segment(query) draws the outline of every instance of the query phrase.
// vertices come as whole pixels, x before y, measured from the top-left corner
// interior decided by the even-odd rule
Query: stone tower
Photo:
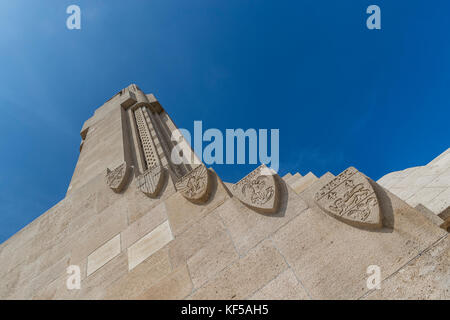
[[[267,174],[266,166],[262,165],[234,184],[223,182],[217,174],[199,161],[164,109],[152,94],[145,94],[134,84],[122,90],[98,109],[85,123],[81,131],[80,155],[65,198],[0,246],[0,298],[5,299],[362,299],[421,298],[450,299],[450,262],[448,229],[448,200],[445,195],[450,186],[442,187],[450,175],[450,150],[435,159],[431,169],[419,172],[436,175],[429,183],[438,178],[442,194],[438,204],[428,204],[429,209],[419,200],[412,201],[413,195],[430,194],[420,188],[408,191],[409,185],[396,178],[408,176],[394,173],[381,179],[379,184],[352,167],[335,176],[329,172],[319,178],[312,173],[280,176]],[[374,265],[380,272],[379,286],[374,287],[367,280]],[[78,269],[80,278],[80,288],[74,287],[73,279]],[[395,183],[403,187],[391,193],[388,188]],[[420,180],[423,175],[417,173],[411,177]]]

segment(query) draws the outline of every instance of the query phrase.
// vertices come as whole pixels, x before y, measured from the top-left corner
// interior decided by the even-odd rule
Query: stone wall
[[[379,184],[388,189],[412,206],[415,207],[420,204],[426,207],[437,215],[450,206],[450,149],[448,149],[425,166],[414,167],[400,171],[389,173],[378,180]]]
[[[427,298],[450,299],[449,237],[447,232],[421,212],[384,187],[385,177],[379,184],[360,174],[365,184],[376,196],[381,224],[354,224],[351,216],[337,215],[326,211],[316,195],[340,178],[328,173],[318,179],[312,172],[306,175],[264,176],[260,167],[236,184],[224,183],[213,170],[208,170],[205,196],[194,202],[168,174],[158,195],[150,197],[142,192],[136,183],[137,173],[133,172],[121,192],[114,192],[105,181],[105,171],[126,159],[123,152],[125,145],[120,127],[121,109],[113,104],[120,96],[114,98],[99,110],[82,130],[83,145],[69,192],[64,199],[0,246],[0,298],[5,299],[364,299]],[[68,276],[66,269],[70,264],[81,267],[81,290],[68,290],[66,284]],[[381,268],[382,281],[380,290],[367,289],[367,268],[372,264]],[[263,187],[256,198],[241,192],[244,186]],[[434,162],[434,166],[443,166],[448,156],[443,156]],[[373,207],[363,212],[371,216],[375,212]]]

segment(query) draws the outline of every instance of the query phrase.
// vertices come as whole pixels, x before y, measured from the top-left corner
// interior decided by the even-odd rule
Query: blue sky
[[[14,0],[0,2],[0,151],[0,242],[5,240],[63,198],[76,164],[82,123],[104,102],[128,84],[135,83],[148,93],[154,93],[179,127],[193,129],[193,120],[203,120],[203,128],[280,128],[280,174],[312,171],[319,176],[327,171],[337,174],[352,164],[375,180],[392,171],[425,164],[449,147],[450,89],[449,1],[336,1],[332,0],[266,1],[235,0],[217,1],[130,0],[126,1],[71,0],[35,1]],[[215,165],[215,169],[224,180],[234,182],[249,172],[254,166],[237,166]],[[82,30],[66,29],[66,8],[72,4],[80,5],[82,13]],[[375,3],[381,7],[382,30],[366,29],[366,7]]]

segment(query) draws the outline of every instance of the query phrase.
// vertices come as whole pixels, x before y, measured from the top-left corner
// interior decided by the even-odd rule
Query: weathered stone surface
[[[269,240],[265,240],[244,257],[226,268],[202,287],[189,296],[189,299],[243,299],[247,298],[281,273],[288,268],[283,258],[278,251]]]
[[[76,291],[74,299],[105,299],[111,285],[128,274],[127,260],[127,256],[125,252],[123,252],[115,257],[102,267],[81,282],[81,290],[71,290]],[[64,291],[68,291],[65,287]]]
[[[421,204],[419,204],[414,208],[423,214],[426,217],[433,223],[438,226],[442,225],[443,221],[444,222],[439,216],[435,214],[430,210]]]
[[[380,290],[375,290],[368,293],[364,298],[369,299],[435,299],[450,300],[450,239],[448,236],[440,241],[421,255],[417,257],[410,262],[403,268],[381,283]]]
[[[227,201],[221,206],[216,211],[223,220],[235,244],[239,254],[243,255],[261,241],[277,230],[307,208],[307,204],[286,184],[280,184],[280,193],[281,197],[279,211],[275,214],[260,214],[247,207],[234,198]]]
[[[87,276],[88,276],[97,270],[109,261],[111,260],[121,252],[121,241],[120,234],[115,236],[115,237],[108,241],[89,255],[87,258]]]
[[[148,289],[148,290],[136,299],[155,300],[166,300],[183,299],[191,293],[193,287],[192,284],[187,267],[185,266],[181,266],[156,284]]]
[[[211,172],[211,193],[207,202],[202,204],[196,204],[188,200],[178,192],[169,197],[165,202],[167,213],[173,233],[176,235],[180,234],[197,221],[201,219],[225,202],[230,196],[222,183],[218,177],[214,172]]]
[[[299,194],[303,192],[305,190],[312,184],[319,179],[311,172],[309,172],[309,173],[299,179],[291,184],[292,190],[293,188],[295,192]]]
[[[224,233],[220,233],[212,241],[208,243],[191,256],[187,261],[188,268],[190,272],[192,282],[195,288],[198,288],[231,263],[239,258],[232,241],[228,234]]]
[[[170,227],[169,223],[167,220],[128,248],[127,250],[128,254],[128,265],[130,271],[154,253],[162,248],[173,239],[173,236]]]
[[[191,227],[181,234],[176,237],[169,245],[169,249],[172,266],[176,268],[187,263],[191,276],[192,281],[195,287],[199,287],[224,268],[239,258],[227,229],[224,227],[220,216],[214,211],[198,222],[194,223]]]
[[[68,276],[65,270],[62,274],[59,274],[57,279],[38,290],[32,299],[56,299],[60,300],[87,299],[104,299],[106,295],[108,287],[113,283],[124,276],[127,272],[127,259],[126,254],[121,253],[88,277],[82,277],[81,285],[79,290],[68,290],[66,285],[67,277]],[[83,265],[79,267],[83,269]]]
[[[171,272],[172,268],[170,262],[167,248],[158,251],[149,257],[130,271],[125,274],[125,275],[108,287],[105,299],[137,299],[141,295]]]
[[[111,239],[127,227],[127,208],[126,199],[123,198],[117,201],[113,206],[110,206],[98,214],[94,215],[88,219],[87,223],[80,228],[73,236],[76,245],[73,246],[71,253],[71,262],[77,264],[84,259],[95,250],[107,241]]]
[[[137,187],[135,183],[132,183],[127,190],[125,196],[127,200],[128,218],[128,223],[131,224],[133,223],[161,204],[165,203],[165,200],[171,196],[176,192],[174,185],[170,179],[163,179],[164,183],[161,190],[159,194],[156,198],[151,198],[146,195],[140,191]]]
[[[16,290],[13,295],[8,297],[8,299],[31,299],[34,293],[36,292],[44,286],[53,281],[63,272],[65,272],[69,262],[69,255],[66,255],[58,261],[52,265],[45,269],[34,277],[20,280],[17,284]]]
[[[100,174],[104,176],[105,168],[115,168],[125,161],[123,133],[124,133],[122,124],[123,120],[120,108],[112,108],[109,113],[104,115],[104,118],[91,125],[83,145],[77,165],[68,190],[68,194],[72,194],[75,190],[79,190],[83,185],[93,177]]]
[[[162,202],[147,213],[143,216],[131,224],[123,231],[121,235],[122,247],[123,250],[126,249],[133,244],[138,240],[161,224],[168,219],[166,213],[165,204]]]
[[[435,213],[439,214],[443,211],[450,206],[450,187],[440,193],[434,198],[430,201],[424,203],[424,205],[428,205],[430,209],[431,210]]]
[[[366,270],[369,265],[378,265],[383,271],[383,278],[387,277],[398,270],[409,261],[446,234],[430,222],[421,214],[401,201],[393,195],[386,193],[381,201],[384,208],[389,214],[387,221],[388,227],[375,231],[356,228],[345,224],[315,208],[308,209],[305,213],[298,215],[294,220],[277,231],[273,237],[274,242],[313,299],[355,299],[360,297],[367,291],[366,282],[367,277]]]
[[[288,182],[286,180],[292,177],[292,174],[290,173],[288,173],[281,178],[286,182]]]
[[[432,208],[432,204],[433,200],[439,196],[439,195],[447,190],[446,188],[442,187],[431,188],[425,187],[416,192],[415,194],[410,197],[406,199],[406,202],[412,206],[415,206],[421,203],[430,208]]]
[[[253,300],[308,300],[310,299],[308,295],[305,290],[299,282],[291,269],[288,269],[282,273],[259,290],[248,299]]]
[[[102,176],[96,176],[94,179],[97,181],[92,181],[92,188],[97,190],[96,191],[95,211],[100,212],[111,206],[117,201],[123,199],[123,194],[114,192],[111,189],[107,184],[103,182]],[[126,188],[124,192],[127,194],[130,188]]]
[[[283,179],[286,183],[292,187],[292,184],[295,183],[295,182],[300,180],[303,176],[301,175],[298,172],[296,173],[287,179]]]
[[[315,195],[315,200],[321,209],[335,217],[350,224],[375,228],[380,228],[382,224],[382,217],[378,203],[377,197],[368,179],[354,168],[350,167],[321,188]]]
[[[450,205],[450,149],[448,149],[425,166],[410,168],[388,174],[378,180],[379,184],[388,189],[410,205],[414,207],[421,204],[435,213],[433,214],[438,214],[448,206]]]
[[[279,200],[280,196],[274,173],[263,164],[249,174],[234,185],[231,189],[233,195],[239,199],[242,203],[251,208],[260,212],[269,213],[273,213],[277,211],[279,206]]]
[[[448,206],[448,207],[440,212],[438,216],[443,220],[448,220],[450,217],[450,206]]]
[[[238,184],[242,187],[233,197],[233,184],[223,183],[212,169],[208,169],[208,183],[204,183],[206,167],[202,166],[192,169],[191,165],[170,163],[170,154],[174,144],[169,137],[177,128],[153,95],[146,95],[135,85],[131,85],[106,102],[84,125],[82,131],[83,147],[65,198],[0,246],[0,299],[240,299],[325,299],[387,299],[392,298],[449,299],[449,234],[438,226],[443,218],[441,227],[448,230],[450,158],[450,149],[426,165],[390,174],[379,180],[383,187],[366,178],[377,197],[383,223],[378,229],[356,228],[324,212],[314,200],[314,195],[335,177],[328,172],[318,179],[312,174],[263,177],[258,170]],[[157,164],[166,174],[162,184],[136,184],[138,174]],[[369,291],[366,286],[368,264],[381,266],[382,290]],[[79,265],[81,273],[81,290],[67,290],[67,265]],[[134,174],[122,180],[123,167],[111,172],[110,184],[118,190],[113,191],[105,181],[105,168],[117,168],[125,163],[136,170]],[[136,97],[132,104],[123,100],[130,92]],[[153,199],[142,192],[139,187],[152,194]],[[140,124],[134,118],[139,108]],[[383,188],[391,189],[397,196]]]

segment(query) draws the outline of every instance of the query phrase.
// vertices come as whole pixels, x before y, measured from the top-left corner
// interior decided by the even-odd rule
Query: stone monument
[[[5,242],[0,247],[0,299],[450,299],[450,240],[448,236],[450,188],[450,149],[425,166],[392,173],[375,182],[352,166],[336,176],[328,172],[319,178],[312,173],[280,176],[265,174],[268,170],[263,164],[236,183],[223,182],[217,174],[199,161],[188,146],[179,154],[192,160],[175,164],[170,158],[175,145],[171,138],[176,126],[154,95],[145,93],[133,84],[118,93],[95,111],[94,115],[84,123],[81,133],[80,155],[65,198]],[[375,287],[368,285],[371,266],[377,266],[380,271],[379,285]],[[79,268],[80,285],[77,289],[67,285],[76,273],[67,272]]]

